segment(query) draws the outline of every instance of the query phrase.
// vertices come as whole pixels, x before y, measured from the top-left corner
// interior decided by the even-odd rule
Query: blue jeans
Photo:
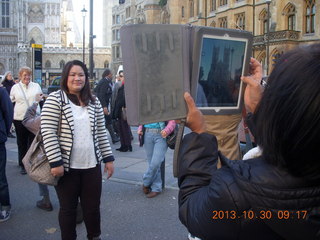
[[[40,196],[49,196],[49,192],[48,185],[38,183],[39,190]]]
[[[155,133],[146,131],[144,138],[144,146],[147,156],[147,160],[149,165],[147,170],[143,176],[143,185],[151,188],[152,192],[162,192],[162,187],[161,172],[160,170],[161,164],[164,160],[167,149],[166,139],[162,137],[160,133]]]
[[[6,152],[5,143],[0,143],[0,202],[1,208],[4,207],[10,207],[10,201],[8,184],[6,176]]]

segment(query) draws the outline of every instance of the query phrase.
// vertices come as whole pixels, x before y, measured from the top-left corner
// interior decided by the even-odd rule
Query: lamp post
[[[270,15],[270,6],[271,0],[266,0],[267,6],[267,38],[266,49],[267,67],[266,72],[267,70],[267,77],[269,74],[269,37]]]
[[[83,18],[83,63],[85,63],[85,19],[87,11],[85,8],[85,7],[84,5],[82,10],[81,10]]]

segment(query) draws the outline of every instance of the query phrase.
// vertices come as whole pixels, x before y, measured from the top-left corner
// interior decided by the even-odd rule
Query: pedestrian
[[[51,173],[55,176],[60,176],[58,184],[55,188],[60,203],[59,218],[59,222],[62,240],[71,240],[76,239],[76,211],[79,197],[83,212],[83,216],[87,231],[87,238],[90,240],[96,240],[100,239],[101,230],[100,225],[100,203],[102,183],[101,162],[104,162],[104,171],[108,173],[108,179],[112,176],[114,169],[113,163],[114,159],[107,136],[104,119],[104,114],[99,100],[91,93],[89,84],[88,71],[84,63],[78,60],[74,60],[67,63],[63,69],[61,80],[61,89],[50,94],[44,104],[41,115],[41,133],[43,137],[44,146],[51,168]],[[61,131],[58,136],[57,133],[60,116]]]
[[[13,79],[12,73],[9,71],[7,71],[4,75],[4,77],[2,83],[2,84],[6,89],[9,95],[10,95],[11,89],[14,84],[15,86],[15,83]],[[12,124],[10,132],[8,136],[8,137],[12,138],[16,138],[15,137],[12,132],[14,132],[14,128]]]
[[[105,116],[106,127],[108,130],[112,140],[113,145],[117,142],[119,142],[119,138],[116,134],[113,128],[111,115],[110,106],[112,93],[113,85],[112,78],[113,76],[111,70],[107,68],[102,74],[102,78],[99,82],[95,90],[96,94],[100,101],[103,108],[103,109]]]
[[[13,120],[13,107],[8,94],[5,88],[0,87],[0,222],[7,221],[10,217],[11,208],[8,183],[6,176],[6,164],[7,158],[5,142],[7,141],[7,136],[10,132],[10,128]]]
[[[24,117],[28,107],[32,105],[38,95],[43,93],[38,83],[31,82],[32,70],[28,67],[23,67],[19,70],[19,74],[20,82],[12,86],[10,94],[11,102],[15,103],[14,112],[14,121],[13,121],[15,128],[17,140],[18,150],[18,163],[20,167],[20,174],[26,174],[26,171],[22,162],[22,160],[29,148],[33,140],[34,136],[22,123]],[[36,111],[40,112],[40,107],[38,107]]]
[[[320,99],[320,43],[306,47],[301,47],[284,54],[275,66],[269,78],[268,83],[264,91],[260,84],[262,76],[262,65],[256,60],[251,58],[251,75],[241,78],[247,84],[244,97],[249,122],[256,141],[262,151],[261,155],[245,161],[239,160],[230,161],[219,153],[216,137],[206,133],[206,128],[202,114],[196,107],[190,94],[186,93],[185,97],[188,108],[187,125],[193,132],[184,137],[179,154],[179,169],[178,184],[180,189],[179,196],[179,217],[190,233],[202,239],[251,239],[255,238],[264,239],[319,239],[320,211],[320,162],[317,157],[320,153],[319,145],[320,127],[319,123],[320,117],[319,103]],[[216,167],[219,154],[223,164],[220,170]]]
[[[159,122],[142,125],[138,126],[138,134],[144,138],[144,146],[146,154],[148,164],[148,168],[143,177],[143,184],[142,189],[145,194],[147,198],[151,198],[155,197],[161,193],[162,189],[162,185],[161,172],[160,168],[163,161],[164,161],[166,152],[168,147],[167,145],[166,138],[170,133],[174,131],[176,124],[174,120],[171,120],[166,123],[164,122]]]
[[[4,77],[2,83],[2,84],[6,89],[9,95],[10,95],[11,89],[14,84],[15,86],[15,83],[13,79],[12,73],[9,71],[7,71],[4,75]]]
[[[132,152],[132,147],[131,142],[132,142],[130,125],[129,127],[126,116],[126,112],[125,91],[125,79],[123,71],[120,73],[119,71],[119,77],[121,81],[121,86],[118,88],[117,95],[114,105],[114,110],[112,113],[112,118],[118,121],[120,141],[121,145],[120,147],[115,150],[122,152]]]

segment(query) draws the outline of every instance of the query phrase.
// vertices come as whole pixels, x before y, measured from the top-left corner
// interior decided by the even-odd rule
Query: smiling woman
[[[114,170],[113,163],[114,159],[107,136],[104,120],[104,114],[99,100],[92,95],[89,84],[88,71],[84,63],[77,60],[66,63],[61,76],[61,89],[50,94],[43,107],[41,115],[41,131],[43,138],[44,146],[51,168],[51,174],[55,176],[61,176],[57,186],[55,188],[60,202],[59,222],[61,230],[61,239],[76,239],[76,211],[79,197],[82,206],[84,219],[86,226],[88,239],[100,239],[101,230],[100,227],[100,203],[102,182],[101,165],[102,161],[104,164],[104,171],[108,173],[108,178],[112,176]],[[57,135],[58,124],[61,124],[60,133]]]

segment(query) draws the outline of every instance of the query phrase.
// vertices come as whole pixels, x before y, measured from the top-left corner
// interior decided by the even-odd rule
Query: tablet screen
[[[239,108],[242,85],[240,78],[243,73],[244,67],[244,61],[246,58],[246,53],[247,39],[230,37],[227,38],[223,36],[215,36],[204,34],[202,38],[202,43],[200,55],[198,83],[196,93],[196,103],[199,108],[205,110],[214,108],[216,112],[225,109],[235,109]]]

